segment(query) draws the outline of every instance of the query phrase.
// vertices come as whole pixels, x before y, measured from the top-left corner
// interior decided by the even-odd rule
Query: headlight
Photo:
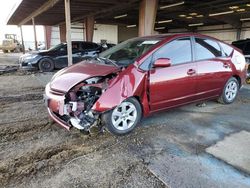
[[[25,60],[28,60],[36,58],[38,55],[32,55],[25,57]]]

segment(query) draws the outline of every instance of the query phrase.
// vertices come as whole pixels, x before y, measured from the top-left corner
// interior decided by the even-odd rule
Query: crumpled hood
[[[52,79],[50,83],[50,88],[53,90],[61,91],[65,93],[66,92],[67,92],[74,86],[82,81],[83,81],[89,78],[97,76],[105,76],[111,73],[119,71],[119,67],[112,66],[95,63],[87,63],[87,61],[84,61],[63,69],[57,73],[56,74]]]

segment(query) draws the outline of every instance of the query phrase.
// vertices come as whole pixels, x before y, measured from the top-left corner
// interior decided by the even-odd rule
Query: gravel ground
[[[250,109],[250,87],[248,86],[241,92],[236,103],[228,106],[221,105],[212,101],[198,107],[194,104],[157,114],[143,120],[139,127],[129,135],[118,137],[112,135],[107,132],[87,136],[74,129],[69,133],[49,121],[45,107],[42,100],[42,95],[45,83],[51,78],[52,74],[31,73],[33,74],[9,74],[0,76],[0,187],[112,187],[212,187],[250,187],[250,176],[231,166],[211,156],[205,152],[206,148],[221,140],[227,135],[243,130],[250,131],[249,117],[248,113]]]

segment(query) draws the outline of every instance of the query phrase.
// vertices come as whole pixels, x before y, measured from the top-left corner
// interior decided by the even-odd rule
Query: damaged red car
[[[239,50],[230,45],[216,39],[207,36],[196,34],[176,34],[174,35],[161,35],[141,37],[128,40],[100,54],[95,58],[89,59],[69,67],[63,69],[55,74],[51,81],[47,85],[45,91],[45,100],[50,117],[60,125],[68,130],[72,127],[85,131],[89,131],[94,126],[105,126],[112,134],[121,135],[128,133],[134,129],[142,117],[146,117],[152,113],[168,109],[190,103],[212,99],[218,99],[221,103],[228,104],[232,103],[236,98],[246,76],[245,59]]]

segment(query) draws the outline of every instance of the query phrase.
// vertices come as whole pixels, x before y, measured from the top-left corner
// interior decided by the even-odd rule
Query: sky
[[[20,28],[19,28],[16,26],[11,25],[10,27],[9,25],[7,26],[6,24],[9,17],[13,11],[14,8],[18,5],[19,5],[22,0],[0,0],[0,43],[2,43],[2,41],[4,38],[4,34],[17,34],[18,39],[21,40]],[[23,26],[23,33],[24,41],[34,41],[34,39],[33,26]],[[43,26],[36,26],[37,36],[37,41],[44,41],[44,31]]]

